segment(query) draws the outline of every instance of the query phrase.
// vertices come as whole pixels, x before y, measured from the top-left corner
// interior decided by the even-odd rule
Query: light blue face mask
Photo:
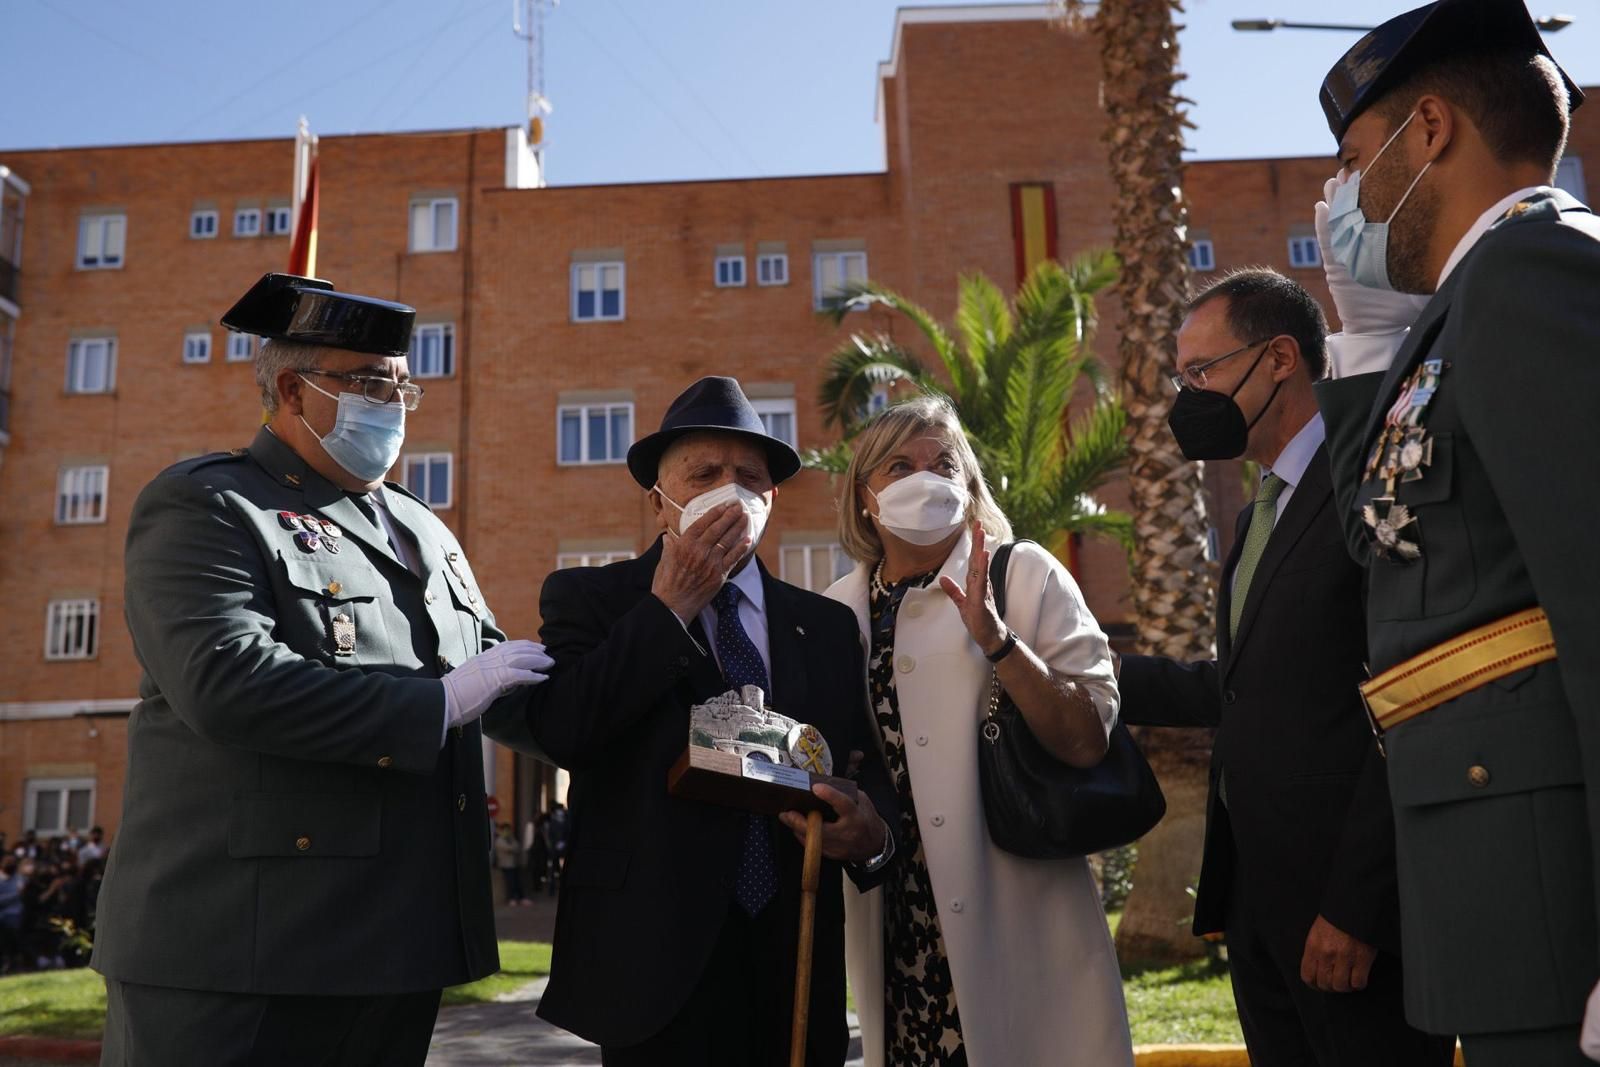
[[[1329,221],[1333,256],[1359,284],[1375,289],[1394,290],[1387,269],[1387,246],[1389,226],[1432,163],[1431,159],[1418,173],[1384,223],[1368,222],[1359,205],[1361,179],[1364,171],[1358,171],[1338,187],[1329,206]],[[1390,137],[1367,165],[1368,172],[1415,116],[1414,111]]]
[[[378,481],[392,468],[400,453],[405,434],[405,406],[398,400],[385,404],[372,404],[359,392],[330,393],[301,376],[305,384],[326,396],[336,399],[338,406],[334,428],[325,436],[318,437],[322,447],[337,464],[354,477],[369,483]],[[301,422],[313,433],[317,433],[301,416]]]

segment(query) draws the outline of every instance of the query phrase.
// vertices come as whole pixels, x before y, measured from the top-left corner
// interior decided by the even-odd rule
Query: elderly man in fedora
[[[543,585],[541,633],[556,666],[530,710],[529,727],[546,755],[571,771],[572,834],[561,891],[551,977],[538,1014],[601,1046],[606,1065],[749,1065],[788,1062],[802,849],[778,820],[668,795],[668,771],[687,745],[690,707],[730,689],[759,684],[774,710],[819,728],[834,753],[860,758],[858,801],[818,785],[837,817],[825,824],[807,1033],[808,1064],[838,1067],[847,1055],[841,870],[861,885],[873,885],[892,854],[893,790],[869,732],[863,653],[849,609],[774,578],[755,556],[779,484],[801,469],[796,451],[767,434],[736,380],[712,376],[696,382],[670,405],[659,431],[632,445],[628,470],[647,493],[662,535],[642,557],[604,567],[556,571]]]

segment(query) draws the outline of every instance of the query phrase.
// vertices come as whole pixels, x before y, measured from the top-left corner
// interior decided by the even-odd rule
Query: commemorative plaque
[[[825,739],[816,728],[766,708],[764,692],[757,686],[746,686],[742,691],[730,691],[691,708],[689,744],[668,773],[668,789],[674,796],[766,814],[788,811],[820,812],[831,819],[833,810],[811,791],[814,784],[824,783],[854,800],[858,789],[853,781],[833,776],[834,761]]]

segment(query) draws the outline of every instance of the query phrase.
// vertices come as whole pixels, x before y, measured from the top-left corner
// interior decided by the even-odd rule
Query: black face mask
[[[1232,393],[1224,394],[1215,391],[1182,389],[1170,413],[1168,422],[1184,456],[1191,461],[1231,459],[1241,456],[1246,450],[1249,432],[1271,406],[1282,383],[1278,382],[1257,416],[1247,423],[1243,413],[1233,398],[1249,380],[1269,348],[1267,344]]]

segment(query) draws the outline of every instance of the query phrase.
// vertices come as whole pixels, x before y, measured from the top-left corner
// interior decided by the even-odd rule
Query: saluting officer
[[[102,890],[93,965],[107,977],[108,1012],[102,1063],[119,1067],[258,1064],[422,1064],[443,988],[496,972],[479,716],[520,723],[525,702],[512,691],[542,680],[550,662],[537,643],[503,640],[456,539],[422,502],[383,478],[398,456],[407,414],[421,397],[405,363],[415,311],[403,305],[337,291],[321,280],[270,273],[223,317],[225,327],[267,338],[255,365],[269,420],[249,447],[189,460],[167,469],[144,489],[133,508],[126,549],[126,618],[145,674],[130,722],[124,818]]]
[[[1372,672],[1362,691],[1386,749],[1395,814],[1408,1017],[1424,1030],[1460,1033],[1470,1067],[1580,1063],[1579,1024],[1597,975],[1596,876],[1600,823],[1600,497],[1593,492],[1600,428],[1592,407],[1600,378],[1600,222],[1576,199],[1550,186],[1580,92],[1550,58],[1521,0],[1442,0],[1389,20],[1356,44],[1330,71],[1320,92],[1342,169],[1315,210],[1328,278],[1344,329],[1329,341],[1334,380],[1319,387],[1338,496],[1354,548],[1369,570],[1368,622]],[[1422,307],[1400,294],[1432,294]]]

